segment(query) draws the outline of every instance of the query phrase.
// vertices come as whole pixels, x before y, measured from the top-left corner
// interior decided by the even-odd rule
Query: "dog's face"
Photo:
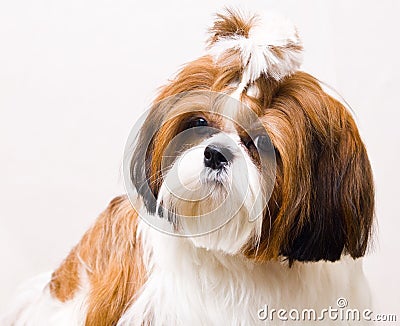
[[[235,253],[252,237],[259,239],[261,235],[262,217],[267,201],[273,191],[275,180],[275,150],[260,118],[246,105],[223,92],[197,91],[181,91],[175,96],[169,96],[156,104],[152,109],[143,127],[134,156],[132,167],[132,176],[149,212],[169,221],[176,234],[190,235],[193,242],[198,246]]]
[[[190,235],[194,245],[231,254],[241,253],[251,259],[263,261],[283,256],[292,261],[338,260],[343,253],[356,258],[365,253],[372,223],[374,200],[372,176],[367,154],[351,115],[343,105],[325,93],[315,78],[303,72],[295,72],[278,80],[262,74],[238,96],[236,92],[243,70],[243,63],[231,52],[217,59],[208,55],[188,64],[169,85],[164,88],[150,111],[138,137],[130,168],[132,181],[148,212],[167,222],[176,234]]]

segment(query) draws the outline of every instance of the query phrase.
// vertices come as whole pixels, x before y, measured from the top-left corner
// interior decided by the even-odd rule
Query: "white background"
[[[148,106],[156,91],[183,64],[203,54],[203,42],[213,13],[232,1],[186,1],[66,0],[9,1],[2,0],[0,6],[0,312],[18,283],[27,278],[56,267],[113,196],[122,193],[121,163],[124,144],[133,123]],[[365,260],[365,271],[370,281],[377,312],[400,314],[400,287],[399,238],[400,222],[398,190],[400,161],[399,94],[399,1],[298,1],[253,1],[253,8],[272,9],[287,15],[296,23],[304,41],[305,51],[303,68],[334,87],[352,106],[362,136],[366,144],[375,175],[378,224],[374,249]]]

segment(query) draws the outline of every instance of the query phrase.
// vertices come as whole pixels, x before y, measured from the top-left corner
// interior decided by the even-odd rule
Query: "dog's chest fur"
[[[268,309],[299,309],[313,308],[317,312],[330,306],[337,309],[336,300],[341,297],[347,298],[350,307],[362,308],[369,305],[368,288],[362,271],[361,262],[345,257],[339,262],[296,263],[290,268],[286,262],[273,262],[256,264],[237,257],[225,255],[193,247],[187,239],[169,236],[150,229],[146,225],[141,233],[145,251],[148,255],[147,266],[152,271],[148,280],[135,303],[127,310],[120,321],[120,325],[140,325],[143,320],[151,320],[153,325],[250,325],[263,323],[258,316],[258,310],[268,305]],[[281,324],[275,313],[273,324]]]

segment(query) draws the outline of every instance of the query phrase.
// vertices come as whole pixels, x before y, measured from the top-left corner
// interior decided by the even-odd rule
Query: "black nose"
[[[232,154],[228,149],[224,148],[214,145],[210,145],[205,148],[204,153],[204,162],[205,166],[210,168],[213,169],[220,169],[226,165],[228,164],[229,160],[233,159],[232,158]]]

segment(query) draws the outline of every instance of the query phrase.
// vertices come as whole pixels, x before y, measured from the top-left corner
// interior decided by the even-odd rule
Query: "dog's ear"
[[[131,181],[142,200],[146,209],[151,214],[155,214],[157,207],[157,200],[158,194],[163,182],[163,175],[166,171],[167,167],[163,166],[164,152],[174,137],[180,132],[183,125],[181,122],[187,116],[183,114],[168,115],[178,101],[188,93],[183,90],[181,93],[179,88],[174,88],[174,83],[163,88],[161,95],[156,99],[147,116],[139,132],[135,141],[134,148],[130,165],[130,175]],[[179,91],[174,95],[173,91]],[[181,77],[182,73],[177,77]],[[162,211],[157,213],[162,214]]]
[[[161,177],[159,170],[154,170],[152,165],[154,161],[155,142],[158,136],[159,130],[162,124],[164,111],[160,104],[156,103],[149,112],[140,130],[134,145],[134,149],[130,166],[130,172],[131,180],[138,194],[141,198],[148,212],[154,215],[156,208],[157,194],[161,184]]]
[[[143,134],[147,132],[142,127],[142,131],[139,135],[133,154],[131,164],[131,180],[138,194],[142,199],[145,206],[148,212],[152,214],[156,211],[156,199],[155,195],[150,187],[150,182],[149,178],[150,174],[150,169],[149,169],[152,156],[151,150],[153,145],[151,140],[148,144],[145,140],[147,138]]]
[[[344,254],[349,254],[354,258],[364,256],[371,232],[374,210],[374,191],[372,173],[366,150],[354,121],[347,109],[339,102],[326,94],[311,76],[300,73],[301,78],[298,85],[292,83],[286,91],[286,102],[288,106],[293,105],[296,112],[293,121],[294,134],[291,141],[297,143],[282,155],[283,173],[283,206],[288,214],[286,221],[284,215],[277,218],[278,226],[286,228],[286,234],[280,250],[290,261],[317,261],[321,260],[336,261]]]
[[[372,222],[374,201],[372,175],[370,166],[364,145],[359,138],[358,133],[353,121],[349,120],[344,129],[332,144],[325,144],[314,138],[313,147],[314,156],[310,172],[310,195],[307,209],[308,213],[306,218],[297,218],[293,221],[289,234],[290,241],[282,253],[291,260],[306,261],[328,260],[333,261],[339,260],[343,252],[349,254],[354,258],[363,256],[366,250]]]
[[[265,125],[276,150],[277,166],[275,186],[266,210],[260,241],[249,244],[244,250],[246,256],[261,261],[273,259],[283,256],[291,262],[296,261],[336,261],[344,254],[348,254],[355,258],[363,256],[366,251],[371,233],[374,211],[374,189],[371,169],[366,150],[354,121],[347,109],[339,102],[325,93],[315,78],[303,72],[297,72],[291,76],[283,80],[274,91],[273,95],[266,105],[264,116]],[[261,94],[268,94],[269,88],[263,89],[260,83]]]

